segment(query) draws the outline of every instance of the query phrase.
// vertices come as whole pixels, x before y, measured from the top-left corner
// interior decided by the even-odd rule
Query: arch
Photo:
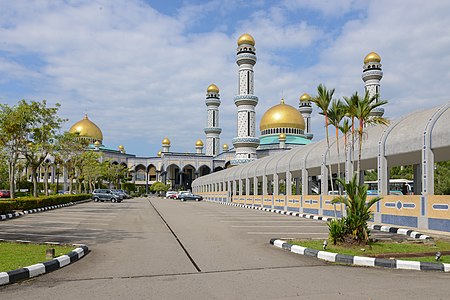
[[[217,172],[222,170],[225,169],[219,166],[215,168],[214,167],[214,172]]]
[[[153,182],[157,181],[157,167],[152,164],[151,164],[147,167],[147,171],[149,178],[149,182]]]
[[[203,165],[198,168],[198,172],[199,176],[202,176],[207,175],[211,173],[211,171],[210,167],[206,165]]]

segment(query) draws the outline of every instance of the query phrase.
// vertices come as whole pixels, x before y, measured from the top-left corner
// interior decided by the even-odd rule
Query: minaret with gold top
[[[365,84],[365,92],[369,94],[369,97],[377,96],[377,102],[380,98],[380,81],[383,77],[383,73],[381,67],[381,58],[376,52],[371,52],[364,57],[364,62],[362,78]],[[378,106],[371,115],[374,116],[382,117],[384,113],[384,109]]]
[[[219,126],[219,107],[221,103],[220,98],[219,92],[219,88],[214,84],[208,86],[206,95],[207,115],[207,127],[203,128],[206,135],[206,155],[211,156],[215,156],[219,154],[220,146],[220,134],[222,130]]]
[[[300,97],[299,102],[299,111],[302,115],[305,121],[305,129],[304,133],[306,137],[306,138],[311,140],[313,138],[313,134],[311,132],[311,118],[312,108],[311,101],[312,99],[310,95],[306,93],[305,93]]]
[[[256,63],[255,41],[251,35],[244,34],[239,37],[238,42],[236,62],[239,67],[239,75],[238,94],[234,98],[235,105],[237,106],[237,136],[232,141],[235,148],[235,158],[230,163],[234,165],[242,164],[256,159],[256,150],[259,145],[259,140],[256,136],[256,123],[255,108],[258,103],[258,97],[254,96],[254,73],[253,68]]]

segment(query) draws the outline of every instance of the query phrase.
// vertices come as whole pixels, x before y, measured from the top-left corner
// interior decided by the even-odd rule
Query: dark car
[[[101,201],[102,202],[107,201],[116,202],[120,202],[122,201],[121,197],[113,192],[112,190],[108,189],[95,189],[92,194],[92,198],[94,201],[95,202]]]
[[[191,200],[199,201],[203,200],[202,196],[193,194],[189,192],[184,192],[178,196],[180,200],[180,201],[184,201]]]
[[[0,190],[0,198],[10,198],[10,191],[8,190]]]

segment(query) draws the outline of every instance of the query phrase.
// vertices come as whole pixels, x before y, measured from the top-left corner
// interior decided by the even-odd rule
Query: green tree
[[[128,176],[128,171],[126,166],[115,164],[110,163],[109,161],[106,161],[102,163],[102,178],[109,182],[110,189],[114,186],[118,188],[120,185],[120,181],[127,178]]]
[[[439,162],[435,164],[435,194],[438,195],[450,195],[450,161],[442,161],[444,162]]]
[[[329,123],[335,127],[336,143],[337,154],[338,160],[337,168],[338,172],[338,177],[342,176],[341,175],[340,164],[340,159],[339,138],[339,132],[340,124],[346,113],[346,110],[344,104],[339,100],[335,100],[331,102],[331,104],[328,109],[328,115]]]
[[[22,148],[26,145],[29,132],[29,126],[33,118],[33,113],[25,100],[21,100],[18,104],[12,107],[5,104],[0,104],[0,148],[8,164],[9,184],[10,194],[11,192],[11,198],[15,198],[15,177],[16,167]]]
[[[318,95],[314,97],[313,97],[311,101],[316,104],[316,105],[321,111],[318,113],[324,115],[325,121],[326,136],[327,144],[327,154],[329,154],[330,143],[329,142],[329,134],[328,129],[329,125],[328,110],[329,105],[332,100],[335,89],[327,90],[325,86],[321,84],[317,87]],[[331,165],[329,161],[329,169],[331,185],[333,191],[334,191],[334,187],[333,185]]]
[[[333,204],[342,203],[346,205],[347,217],[344,218],[346,230],[344,232],[350,236],[352,240],[358,243],[367,243],[369,238],[369,233],[367,223],[372,216],[370,209],[373,205],[382,199],[381,197],[376,197],[367,201],[367,185],[359,185],[357,182],[357,177],[355,174],[352,179],[347,184],[343,178],[338,178],[339,183],[343,186],[347,195],[335,197],[332,201]]]
[[[160,194],[164,192],[167,192],[169,188],[169,185],[167,185],[161,182],[154,182],[150,187],[150,191],[156,192],[156,193]]]
[[[85,186],[85,190],[91,191],[95,189],[95,185],[100,179],[102,175],[102,169],[101,164],[99,160],[101,156],[101,154],[97,152],[90,151],[86,151],[81,154],[82,157],[80,165],[80,177],[84,179]]]
[[[8,166],[7,161],[4,153],[0,152],[0,189],[7,189],[9,188],[8,181],[9,183],[9,179]]]
[[[29,142],[20,148],[22,154],[27,161],[29,166],[33,184],[33,196],[38,197],[37,172],[40,165],[47,159],[50,154],[53,154],[56,147],[56,142],[55,142],[58,131],[65,120],[61,119],[57,114],[60,106],[57,102],[54,107],[47,107],[46,101],[38,102],[32,101],[30,104],[23,100],[18,104],[27,107],[28,112],[32,114],[26,129],[27,137]]]

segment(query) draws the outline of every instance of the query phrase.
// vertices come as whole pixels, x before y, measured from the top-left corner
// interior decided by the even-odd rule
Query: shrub
[[[49,206],[62,204],[84,200],[88,199],[92,196],[89,194],[77,194],[75,195],[59,195],[45,196],[37,198],[29,197],[25,197],[16,199],[15,204],[15,209],[20,210],[29,210]]]
[[[10,213],[14,210],[15,206],[15,202],[13,201],[0,201],[0,214],[5,214]]]
[[[345,218],[341,218],[343,219],[334,219],[327,223],[329,231],[329,237],[333,242],[334,246],[335,245],[339,242],[343,242],[348,232],[347,231],[346,226],[346,222]]]

